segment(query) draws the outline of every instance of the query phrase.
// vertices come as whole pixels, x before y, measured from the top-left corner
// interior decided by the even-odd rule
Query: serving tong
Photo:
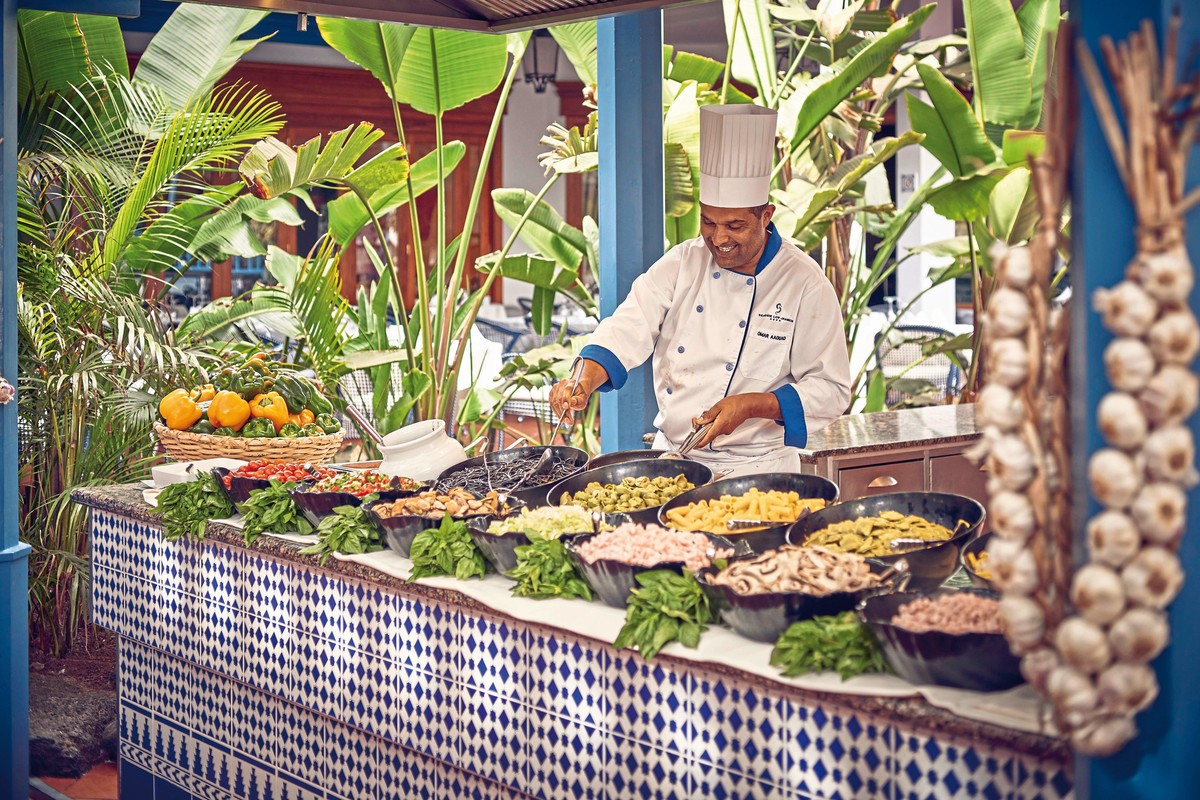
[[[668,451],[657,457],[660,459],[686,459],[691,451],[704,437],[708,433],[714,422],[709,422],[693,428],[691,432],[678,449]]]
[[[744,519],[737,518],[726,520],[726,529],[730,531],[743,531],[758,528],[767,528],[793,524],[812,513],[812,509],[804,509],[795,519],[778,521],[772,520],[766,520]]]
[[[931,545],[951,541],[971,524],[965,520],[960,519],[952,530],[950,536],[945,540],[928,540],[906,537],[898,537],[891,540],[888,545],[892,550],[907,553]]]
[[[559,416],[549,440],[550,444],[544,450],[532,469],[513,486],[508,491],[514,491],[520,486],[534,476],[544,473],[553,463],[553,453],[552,446],[560,431],[566,415],[569,411],[569,405],[565,405]],[[581,379],[582,367],[582,359],[578,357],[572,367],[572,383],[569,397],[573,397]]]

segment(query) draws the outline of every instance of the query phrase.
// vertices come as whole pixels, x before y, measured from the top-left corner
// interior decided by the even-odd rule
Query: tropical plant
[[[259,200],[232,211],[237,192],[207,185],[200,174],[230,167],[250,145],[280,128],[279,108],[263,94],[245,86],[213,87],[233,62],[256,42],[239,39],[263,14],[202,6],[181,6],[153,39],[131,76],[116,19],[24,10],[18,16],[20,142],[18,146],[18,360],[22,535],[34,547],[30,565],[31,631],[42,648],[59,655],[70,649],[87,618],[88,577],[86,514],[69,500],[73,487],[142,477],[151,453],[150,417],[130,413],[125,398],[132,394],[150,395],[166,384],[184,385],[200,376],[209,355],[180,346],[144,277],[171,269],[208,225],[210,251],[224,252],[220,240],[252,241],[236,231],[245,211],[267,209]]]

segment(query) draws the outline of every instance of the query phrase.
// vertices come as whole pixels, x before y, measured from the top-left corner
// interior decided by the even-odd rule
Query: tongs
[[[743,531],[758,528],[763,528],[776,527],[793,524],[809,515],[813,511],[810,509],[803,509],[799,516],[791,520],[760,520],[733,518],[726,521],[726,529],[730,531]]]
[[[546,447],[533,468],[513,486],[508,491],[513,491],[531,478],[544,472],[553,465],[553,453],[552,446],[560,431],[566,415],[569,411],[569,402],[560,414],[549,441],[550,445]],[[573,396],[575,391],[578,387],[582,371],[582,359],[577,358],[572,368],[572,384],[569,398]]]
[[[699,443],[709,431],[714,423],[708,422],[693,429],[678,449],[671,450],[657,457],[660,459],[686,459],[691,450]]]

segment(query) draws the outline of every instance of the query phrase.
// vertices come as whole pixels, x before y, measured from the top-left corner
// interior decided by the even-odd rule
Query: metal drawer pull
[[[882,488],[895,486],[899,482],[893,476],[878,476],[869,482],[868,488]]]

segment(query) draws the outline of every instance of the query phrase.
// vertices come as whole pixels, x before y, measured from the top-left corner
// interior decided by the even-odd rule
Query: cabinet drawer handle
[[[869,482],[868,488],[882,488],[895,486],[899,482],[893,476],[878,476]]]

